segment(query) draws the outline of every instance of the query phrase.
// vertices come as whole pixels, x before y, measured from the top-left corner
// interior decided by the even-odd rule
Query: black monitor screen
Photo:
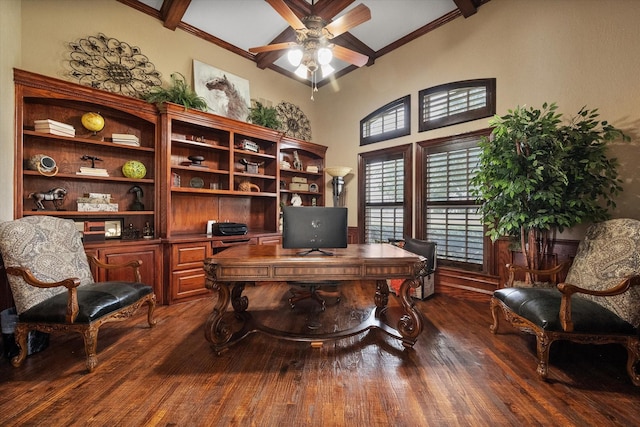
[[[300,207],[288,206],[283,208],[283,248],[308,249],[300,254],[316,251],[329,255],[332,253],[320,249],[325,248],[347,248],[347,208],[341,207]]]

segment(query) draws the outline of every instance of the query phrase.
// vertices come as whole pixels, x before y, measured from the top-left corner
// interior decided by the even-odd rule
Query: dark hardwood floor
[[[0,362],[0,425],[95,426],[285,426],[562,425],[637,425],[640,405],[640,389],[631,384],[625,372],[626,352],[617,346],[580,346],[567,343],[553,344],[549,382],[540,381],[535,372],[535,339],[501,323],[501,333],[495,336],[488,331],[491,320],[488,304],[440,295],[416,303],[426,317],[425,329],[414,349],[406,352],[398,341],[376,330],[343,340],[325,343],[321,348],[311,348],[309,344],[277,340],[255,333],[217,357],[204,338],[203,325],[213,305],[213,298],[157,308],[158,326],[149,330],[143,310],[129,321],[104,325],[98,338],[99,364],[94,374],[86,374],[81,336],[52,336],[48,349],[28,357],[23,367],[14,369],[6,358]],[[323,331],[359,322],[364,312],[357,307],[371,303],[374,286],[366,282],[342,286],[343,297],[339,305],[329,301],[326,312],[320,313],[311,301],[300,302],[293,311],[287,304],[288,288],[284,283],[246,288],[245,293],[263,321],[296,330],[317,322]],[[268,308],[280,307],[271,314]]]

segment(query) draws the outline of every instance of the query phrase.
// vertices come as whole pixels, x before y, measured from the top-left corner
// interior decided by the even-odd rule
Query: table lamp
[[[344,206],[344,187],[345,182],[343,177],[350,173],[352,169],[350,167],[338,166],[333,167],[326,167],[325,172],[332,177],[333,195],[333,207]]]

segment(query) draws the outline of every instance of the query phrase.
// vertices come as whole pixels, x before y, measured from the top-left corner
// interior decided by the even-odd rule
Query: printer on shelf
[[[219,222],[209,221],[207,224],[207,234],[209,235],[226,236],[245,235],[248,230],[247,225],[243,223],[227,222]]]

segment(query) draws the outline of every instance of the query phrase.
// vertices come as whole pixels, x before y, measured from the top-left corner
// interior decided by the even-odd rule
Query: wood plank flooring
[[[561,425],[637,425],[640,389],[631,384],[625,372],[626,352],[617,346],[582,346],[566,343],[554,344],[551,355],[550,382],[542,382],[536,377],[535,338],[518,332],[502,321],[500,334],[493,336],[488,329],[491,320],[488,303],[437,295],[416,303],[425,316],[425,329],[414,349],[406,352],[398,341],[376,330],[311,349],[310,344],[276,340],[262,334],[253,334],[218,357],[204,339],[203,325],[213,306],[214,297],[156,309],[158,325],[149,330],[143,312],[124,322],[102,326],[98,344],[99,365],[93,374],[85,374],[83,345],[80,335],[52,335],[48,349],[28,357],[23,367],[14,369],[6,358],[0,361],[0,426],[406,426]],[[320,313],[312,301],[300,302],[293,310],[287,305],[288,286],[280,283],[246,287],[245,293],[263,320],[293,330],[317,323],[322,331],[358,323],[364,312],[357,307],[372,305],[373,284],[365,282],[342,285],[342,301],[336,304],[329,298],[327,310]]]

